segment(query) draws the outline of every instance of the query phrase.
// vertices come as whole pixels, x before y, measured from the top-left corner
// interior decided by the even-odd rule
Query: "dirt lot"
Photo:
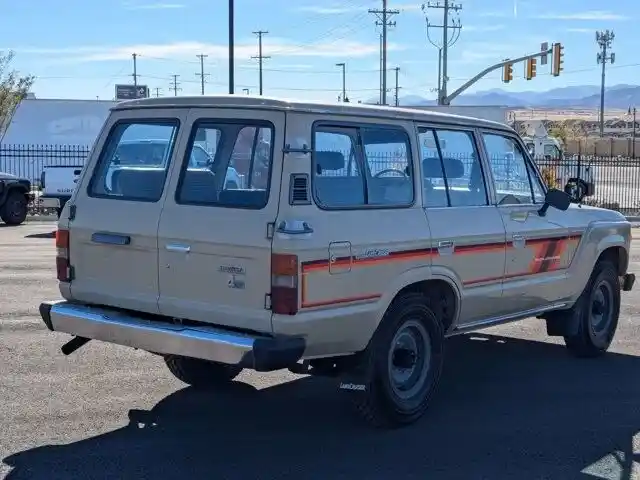
[[[160,360],[150,354],[94,342],[67,358],[58,349],[68,336],[46,331],[37,314],[39,301],[58,297],[54,273],[52,223],[34,223],[15,228],[0,228],[0,476],[9,479],[251,479],[255,478],[330,479],[348,478],[385,479],[516,479],[640,478],[640,290],[625,295],[620,327],[612,353],[596,361],[580,361],[568,356],[563,347],[547,339],[541,323],[535,319],[450,341],[444,383],[427,416],[415,426],[393,432],[373,431],[360,425],[342,404],[335,382],[277,372],[267,375],[244,372],[230,393],[197,393],[171,377]],[[633,271],[640,267],[640,241],[634,246]]]

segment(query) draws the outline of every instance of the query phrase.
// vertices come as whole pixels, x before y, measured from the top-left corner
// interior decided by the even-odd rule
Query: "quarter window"
[[[408,134],[403,129],[384,127],[346,127],[322,126],[314,130],[313,173],[314,196],[318,205],[325,208],[354,208],[368,206],[408,206],[413,203],[414,193],[412,168],[410,152],[410,142]]]
[[[161,198],[178,129],[178,120],[163,122],[119,122],[113,128],[104,145],[90,182],[88,192],[89,196],[136,201],[156,202]]]
[[[487,206],[488,202],[483,172],[472,133],[465,131],[441,129],[419,128],[419,136],[422,158],[422,179],[424,203],[426,207],[440,207]]]
[[[498,134],[483,133],[483,138],[495,184],[497,205],[512,204],[544,203],[544,191],[535,170],[528,162],[519,144],[511,137]]]
[[[182,169],[181,176],[176,194],[176,203],[201,205],[257,209],[265,208],[268,200],[269,184],[272,161],[272,144],[273,130],[270,126],[241,123],[209,122],[200,121],[194,127],[187,157]]]

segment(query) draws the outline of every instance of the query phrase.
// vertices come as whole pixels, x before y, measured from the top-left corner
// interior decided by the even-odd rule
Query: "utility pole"
[[[155,90],[156,94],[156,98],[160,97],[160,91],[163,90],[159,87],[156,87]]]
[[[382,9],[369,9],[368,12],[375,15],[378,19],[375,24],[382,27],[382,62],[381,103],[386,106],[386,100],[387,84],[386,80],[387,70],[387,28],[390,26],[396,26],[396,21],[392,22],[389,20],[391,16],[399,14],[399,10],[392,10],[387,8],[387,0],[382,0]]]
[[[268,31],[255,31],[254,34],[258,36],[258,55],[250,58],[259,60],[259,95],[263,95],[263,59],[268,59],[272,57],[262,55],[263,48],[262,50],[262,39],[263,35],[268,34]]]
[[[343,61],[343,63],[338,63],[335,65],[342,68],[342,102],[347,102],[349,101],[347,97],[346,96],[346,65]]]
[[[178,79],[179,75],[176,74],[172,75],[173,79],[174,80],[170,83],[170,87],[173,91],[174,93],[174,96],[177,96],[178,92],[182,90],[183,89],[179,88],[179,84]]]
[[[210,74],[205,74],[204,71],[204,59],[208,57],[209,56],[204,54],[200,54],[196,56],[200,59],[200,73],[196,73],[196,76],[199,76],[201,81],[201,95],[205,95],[205,78]]]
[[[629,115],[633,114],[633,119],[632,140],[632,158],[635,159],[636,157],[636,119],[637,111],[636,107],[631,108],[630,106],[628,112]]]
[[[383,81],[382,79],[384,70],[383,67],[382,60],[383,42],[383,38],[381,33],[380,32],[379,39],[379,78],[379,87],[380,85],[379,92],[379,99],[378,104],[382,105],[382,85]]]
[[[395,67],[394,69],[395,73],[395,106],[398,107],[399,105],[399,88],[400,90],[399,83],[399,73],[400,69],[399,67]]]
[[[615,35],[613,31],[605,30],[607,31],[596,31],[596,40],[601,50],[597,55],[597,63],[602,65],[601,79],[600,112],[600,137],[604,137],[604,110],[606,67],[607,61],[614,65],[615,61],[615,53],[610,52]]]
[[[132,54],[133,64],[133,71],[132,75],[134,83],[134,86],[137,87],[137,79],[139,75],[137,73],[137,56],[139,56],[135,53]]]
[[[229,58],[228,62],[229,78],[229,94],[234,94],[234,0],[229,0],[228,7],[228,34],[229,38],[228,43],[229,52],[228,56]]]
[[[448,82],[446,63],[448,48],[452,47],[459,39],[462,27],[461,23],[459,18],[455,18],[449,24],[449,10],[456,12],[462,9],[462,5],[453,5],[449,4],[449,0],[445,0],[444,6],[439,2],[432,4],[431,2],[422,5],[422,9],[425,14],[425,18],[427,25],[427,37],[429,42],[438,49],[438,83],[437,88],[439,105],[443,105],[443,100],[447,95],[447,80]],[[426,15],[426,10],[430,8],[435,9],[443,8],[444,12],[444,20],[441,26],[430,23],[429,19]],[[440,42],[431,38],[430,30],[434,28],[439,28],[443,29],[443,38]]]

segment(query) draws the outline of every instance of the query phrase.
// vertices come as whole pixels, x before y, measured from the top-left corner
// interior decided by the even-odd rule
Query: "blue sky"
[[[4,5],[0,49],[16,51],[15,68],[38,77],[33,90],[39,98],[113,98],[115,83],[131,83],[132,53],[138,53],[139,82],[164,95],[173,95],[169,87],[172,74],[178,74],[182,94],[200,94],[198,53],[206,54],[207,93],[227,93],[227,0],[109,0],[46,2],[42,0],[24,0]],[[515,65],[513,82],[505,86],[498,71],[476,85],[472,90],[499,88],[515,91],[540,90],[572,85],[599,84],[595,30],[614,29],[616,62],[608,71],[608,84],[633,83],[640,72],[640,62],[633,39],[640,12],[640,2],[629,0],[605,2],[593,0],[457,0],[464,7],[459,14],[463,27],[460,38],[450,50],[449,73],[451,90],[490,64],[539,50],[541,41],[560,42],[565,46],[565,71],[559,78],[548,75],[550,66],[538,66],[539,76],[530,82],[523,79],[524,65]],[[341,72],[335,63],[347,62],[347,93],[352,101],[378,98],[379,32],[369,8],[380,8],[382,1],[334,0],[236,0],[236,89],[248,88],[257,94],[258,75],[256,61],[249,58],[257,53],[257,38],[252,32],[260,29],[270,31],[264,38],[264,54],[272,57],[265,61],[264,88],[267,95],[335,101],[341,90]],[[415,94],[430,97],[437,80],[437,51],[427,40],[425,15],[419,2],[389,0],[389,7],[401,10],[393,19],[397,25],[389,30],[388,68],[400,67],[399,83],[402,95]],[[442,10],[428,9],[429,21],[442,24]],[[395,73],[389,72],[389,86],[395,85]],[[441,30],[433,30],[434,36],[441,36]]]

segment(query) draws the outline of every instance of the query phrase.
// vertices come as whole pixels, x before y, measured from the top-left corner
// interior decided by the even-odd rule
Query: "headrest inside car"
[[[314,152],[315,162],[320,173],[325,170],[334,171],[339,170],[344,168],[346,163],[345,156],[341,152],[335,151],[318,151]]]
[[[447,178],[451,179],[456,178],[462,178],[465,174],[463,162],[457,159],[448,157],[444,157],[442,163],[438,157],[428,157],[423,160],[423,174],[424,178],[435,178],[433,179],[443,178],[443,172],[442,168],[443,164]]]

